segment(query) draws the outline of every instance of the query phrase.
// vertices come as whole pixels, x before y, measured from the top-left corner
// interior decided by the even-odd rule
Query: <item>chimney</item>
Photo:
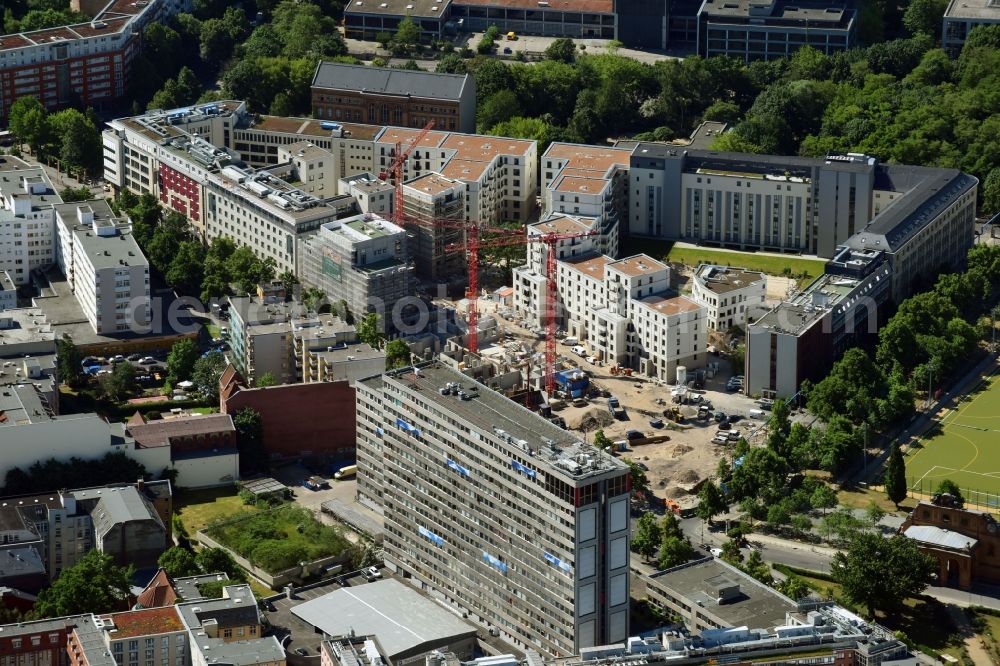
[[[145,487],[144,478],[140,476],[137,481],[136,485],[136,489],[137,489],[139,493],[144,493]]]

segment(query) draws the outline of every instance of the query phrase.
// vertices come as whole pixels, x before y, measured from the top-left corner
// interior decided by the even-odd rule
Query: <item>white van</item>
[[[765,411],[758,409],[753,409],[748,412],[748,417],[752,419],[765,420]]]
[[[561,340],[562,344],[571,346],[578,345],[579,341],[577,337],[570,336]]]
[[[581,346],[574,346],[571,350],[573,353],[579,356],[584,357],[587,355],[587,351],[585,347]]]

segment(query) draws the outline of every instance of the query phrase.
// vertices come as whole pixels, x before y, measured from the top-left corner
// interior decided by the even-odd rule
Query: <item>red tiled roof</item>
[[[170,577],[164,569],[160,568],[155,576],[137,598],[137,604],[145,609],[156,608],[171,606],[176,602],[178,596],[173,586],[173,582]]]

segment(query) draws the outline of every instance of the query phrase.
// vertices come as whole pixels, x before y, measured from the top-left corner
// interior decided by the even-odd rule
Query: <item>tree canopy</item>
[[[873,618],[877,609],[892,613],[900,610],[905,600],[922,592],[929,583],[936,567],[934,560],[920,551],[915,541],[898,534],[888,538],[869,532],[859,532],[853,538],[846,551],[840,551],[835,554],[831,566],[831,570],[834,580],[839,583],[848,599],[866,608],[869,616]]]
[[[93,548],[72,566],[64,570],[52,584],[40,592],[33,613],[38,619],[90,613],[100,614],[128,610],[128,599],[134,570],[132,566],[120,567],[115,564],[112,556]]]

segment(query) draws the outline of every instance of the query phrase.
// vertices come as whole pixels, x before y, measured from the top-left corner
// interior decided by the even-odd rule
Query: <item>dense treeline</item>
[[[3,495],[15,495],[67,489],[95,487],[116,483],[134,483],[137,479],[147,477],[145,467],[122,453],[109,453],[98,460],[82,460],[75,457],[63,462],[52,459],[37,462],[26,470],[16,467],[8,471],[4,480]]]

